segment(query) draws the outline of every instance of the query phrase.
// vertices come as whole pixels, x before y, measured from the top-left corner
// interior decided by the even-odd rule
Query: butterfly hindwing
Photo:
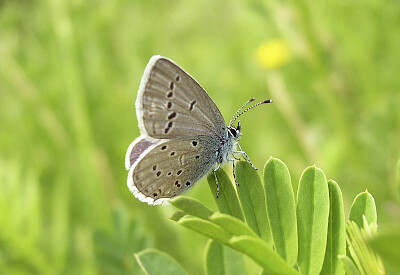
[[[170,199],[182,193],[191,187],[196,182],[202,178],[212,167],[216,161],[216,151],[218,146],[218,142],[210,136],[201,136],[196,138],[188,137],[175,139],[162,142],[153,147],[143,155],[140,155],[131,166],[128,176],[128,186],[132,193],[139,199],[150,204],[164,204]]]

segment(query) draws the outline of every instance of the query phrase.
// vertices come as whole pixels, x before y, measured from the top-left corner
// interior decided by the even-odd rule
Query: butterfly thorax
[[[231,126],[227,126],[227,134],[226,139],[223,140],[220,148],[221,148],[219,152],[218,153],[218,162],[221,163],[228,161],[228,158],[231,153],[235,150],[236,150],[236,146],[240,138],[241,134],[240,129],[241,129],[239,123],[237,128],[235,128]]]

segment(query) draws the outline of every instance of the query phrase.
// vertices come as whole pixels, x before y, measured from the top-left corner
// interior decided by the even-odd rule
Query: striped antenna
[[[251,109],[255,107],[266,103],[269,103],[274,102],[271,99],[260,102],[250,107],[249,107],[241,112],[240,112],[246,105],[254,100],[254,98],[252,98],[243,105],[233,116],[229,123],[229,126],[233,126],[231,125],[243,114]]]
[[[235,120],[233,120],[238,113],[249,103],[255,100],[255,98],[252,98],[249,100],[235,112],[231,119],[229,123],[229,126],[231,126],[234,121]]]

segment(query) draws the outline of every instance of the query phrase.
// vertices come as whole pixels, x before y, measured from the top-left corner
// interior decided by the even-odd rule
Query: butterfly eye
[[[233,137],[237,137],[237,132],[235,128],[230,127],[228,128],[230,132]]]

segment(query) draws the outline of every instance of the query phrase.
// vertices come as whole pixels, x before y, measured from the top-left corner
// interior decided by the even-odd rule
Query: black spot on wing
[[[189,111],[192,111],[194,108],[195,103],[196,105],[196,101],[192,101],[190,104],[189,109]]]
[[[168,120],[170,120],[176,117],[177,115],[177,113],[176,112],[172,112],[168,117]]]

